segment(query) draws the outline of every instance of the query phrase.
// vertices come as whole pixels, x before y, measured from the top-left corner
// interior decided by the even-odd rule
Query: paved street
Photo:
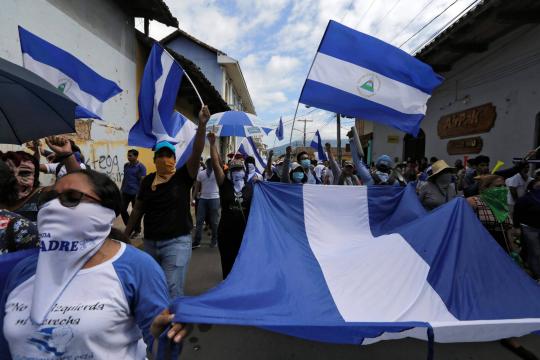
[[[349,360],[370,359],[425,359],[427,354],[427,344],[422,341],[411,339],[384,342],[364,347],[326,344],[306,341],[250,327],[222,326],[213,326],[208,330],[206,326],[201,328],[196,327],[188,340],[185,344],[182,359],[195,360],[219,359],[238,360],[256,359],[260,360],[291,359],[307,359],[311,360],[334,359]],[[209,240],[204,238],[203,247],[194,250],[188,276],[186,290],[187,294],[194,295],[199,294],[211,288],[221,280],[221,273],[219,255],[217,248],[213,249],[208,247]],[[465,359],[471,360],[484,359],[514,360],[519,359],[496,342],[490,343],[435,344],[435,359],[441,360],[446,359],[450,360]],[[522,344],[540,356],[540,336],[529,336],[522,339]]]

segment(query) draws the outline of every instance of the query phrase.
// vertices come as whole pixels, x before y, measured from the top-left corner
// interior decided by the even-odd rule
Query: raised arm
[[[331,145],[328,143],[326,143],[325,146],[326,151],[328,155],[330,167],[331,170],[333,175],[333,183],[334,185],[338,184],[341,173],[341,169],[339,165],[335,159],[331,150]]]
[[[219,153],[217,148],[215,134],[211,132],[207,135],[210,145],[210,150],[211,162],[212,166],[218,186],[220,186],[224,183],[225,175],[221,163]]]
[[[292,151],[291,145],[286,148],[286,153],[284,159],[282,167],[282,173],[280,174],[280,178],[282,183],[289,183],[291,182],[289,174],[290,160],[290,158]]]
[[[73,153],[70,141],[66,137],[62,136],[52,136],[45,139],[46,142],[50,149],[55,153],[59,163],[63,164],[65,166],[67,173],[69,173],[80,170],[80,166],[75,157]],[[41,165],[40,168],[41,171]]]
[[[272,166],[273,150],[269,150],[268,155],[268,157],[265,172],[265,177],[266,179],[270,179],[273,175],[272,170]]]
[[[201,109],[199,113],[199,122],[197,130],[194,141],[192,153],[187,162],[187,169],[189,174],[192,179],[196,179],[199,169],[200,157],[204,149],[205,141],[206,125],[210,117],[210,113],[208,108],[205,104]]]

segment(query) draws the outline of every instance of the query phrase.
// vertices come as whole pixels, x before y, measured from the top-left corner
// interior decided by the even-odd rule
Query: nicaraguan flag
[[[319,131],[317,130],[313,139],[310,145],[310,147],[311,147],[317,150],[318,160],[325,161],[329,160],[328,159],[328,158],[324,150],[324,149],[320,135]]]
[[[266,161],[262,158],[252,137],[247,137],[242,140],[238,152],[244,156],[252,156],[255,160],[255,165],[257,173],[263,174],[266,167]]]
[[[158,142],[163,141],[175,142],[175,137],[185,121],[178,121],[179,117],[175,114],[174,107],[179,89],[184,73],[180,65],[161,47],[156,42],[153,46],[145,67],[141,84],[139,96],[139,121],[131,128],[128,140],[129,145],[151,148]]]
[[[396,47],[331,20],[328,25],[303,88],[299,101],[305,104],[338,113],[378,122],[389,125],[416,136],[419,130],[420,124],[426,113],[426,104],[434,89],[441,84],[443,78],[434,72],[431,67]]]
[[[226,281],[202,295],[175,299],[170,311],[175,314],[174,322],[248,325],[257,326],[306,339],[336,343],[367,344],[381,340],[409,337],[440,342],[468,342],[489,341],[528,334],[540,330],[540,286],[526,274],[494,240],[479,221],[465,199],[459,198],[429,213],[422,208],[413,187],[363,186],[354,187],[257,183],[242,244],[233,268]]]
[[[176,126],[178,130],[174,139],[173,143],[175,143],[177,164],[176,163],[177,168],[182,167],[187,161],[191,155],[193,146],[193,144],[197,129],[198,126],[181,114],[175,111],[173,114],[174,123],[178,125]]]
[[[280,119],[278,127],[276,129],[276,133],[275,131],[276,136],[279,141],[282,141],[284,137],[284,129],[283,124],[281,116]]]
[[[35,73],[55,86],[67,96],[79,105],[76,109],[76,118],[94,118],[101,119],[103,103],[123,90],[116,83],[101,76],[74,56],[26,30],[19,26],[19,35],[24,67]]]

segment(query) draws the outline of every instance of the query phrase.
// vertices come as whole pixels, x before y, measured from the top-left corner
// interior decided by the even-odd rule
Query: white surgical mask
[[[247,164],[248,174],[252,174],[255,173],[256,169],[254,164],[250,163]]]
[[[231,180],[232,180],[235,192],[240,192],[244,186],[245,182],[245,171],[241,170],[242,171],[236,171],[232,172],[231,176]]]
[[[113,221],[116,217],[115,212],[98,204],[82,202],[73,208],[64,207],[57,198],[44,205],[38,212],[38,228],[40,240],[40,251],[38,259],[32,302],[32,306],[30,315],[33,322],[39,324],[43,322],[52,307],[78,272],[93,255],[98,251],[111,231]]]

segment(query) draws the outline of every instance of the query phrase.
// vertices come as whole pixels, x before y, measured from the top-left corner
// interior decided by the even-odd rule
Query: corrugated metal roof
[[[175,27],[179,26],[178,20],[172,15],[166,3],[162,0],[114,0],[129,14],[134,17],[149,18],[147,19],[155,20],[169,26]]]
[[[415,54],[417,58],[429,64],[438,72],[446,72],[451,70],[454,63],[469,54],[486,52],[491,43],[526,24],[540,23],[540,2],[536,0],[504,1],[498,0],[485,0],[480,2],[472,9],[440,33]]]

